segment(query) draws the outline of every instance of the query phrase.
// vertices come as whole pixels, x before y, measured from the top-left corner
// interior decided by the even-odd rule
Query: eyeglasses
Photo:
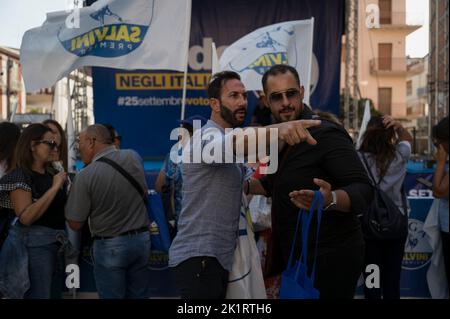
[[[41,141],[37,141],[35,142],[40,143],[48,145],[50,148],[51,149],[58,149],[59,147],[59,146],[55,141],[39,140]]]
[[[300,91],[295,89],[291,89],[281,92],[276,92],[269,95],[269,99],[270,103],[273,103],[278,104],[282,102],[284,97],[285,96],[289,101],[293,101],[299,99],[300,97]]]

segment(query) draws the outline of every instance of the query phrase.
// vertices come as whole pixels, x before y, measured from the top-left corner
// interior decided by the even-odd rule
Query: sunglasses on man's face
[[[41,141],[37,141],[37,143],[40,143],[48,145],[50,149],[58,149],[59,147],[59,146],[55,141],[39,140]]]
[[[298,90],[294,89],[290,89],[288,90],[283,92],[279,92],[273,93],[269,95],[269,101],[272,103],[281,103],[283,100],[283,96],[287,96],[285,97],[290,101],[296,100],[300,97],[300,93]]]

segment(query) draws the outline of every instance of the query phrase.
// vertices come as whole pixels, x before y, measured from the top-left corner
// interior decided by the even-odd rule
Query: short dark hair
[[[84,131],[88,137],[94,138],[95,137],[98,142],[104,144],[109,145],[113,144],[114,140],[114,139],[111,138],[111,134],[107,127],[105,125],[101,124],[95,124],[88,126]]]
[[[30,125],[24,129],[19,139],[16,147],[15,154],[14,167],[23,169],[26,173],[31,173],[34,159],[31,148],[31,143],[34,141],[38,141],[42,139],[44,134],[52,131],[49,127],[43,124],[39,123],[35,123]]]
[[[220,99],[221,91],[222,87],[224,86],[226,82],[233,79],[240,80],[241,80],[241,77],[236,72],[230,71],[221,71],[223,72],[216,73],[212,75],[211,80],[207,88],[208,98],[213,98]]]
[[[13,123],[7,122],[0,122],[0,162],[5,162],[6,166],[6,171],[9,171],[12,167],[15,148],[20,136],[20,128]]]
[[[442,120],[441,119],[437,125],[433,126],[432,131],[432,138],[437,139],[441,142],[448,142],[449,140],[449,116],[445,116]]]
[[[279,64],[273,66],[268,70],[265,72],[262,78],[262,84],[264,92],[267,93],[267,81],[269,76],[275,76],[279,74],[285,74],[289,72],[293,74],[295,78],[298,85],[301,86],[300,78],[298,73],[296,69],[293,67],[289,65],[283,64]]]

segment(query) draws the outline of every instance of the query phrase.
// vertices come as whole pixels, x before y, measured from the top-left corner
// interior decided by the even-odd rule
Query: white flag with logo
[[[358,136],[356,145],[356,149],[359,149],[361,145],[362,141],[362,138],[365,133],[366,129],[367,129],[367,125],[370,120],[371,116],[370,104],[369,100],[366,100],[365,106],[364,113],[360,129]]]
[[[228,47],[223,53],[220,59],[221,70],[231,70],[239,73],[247,90],[262,90],[261,80],[264,73],[272,66],[278,64],[287,64],[296,68],[300,76],[301,83],[305,89],[304,102],[309,104],[312,57],[313,37],[314,18],[306,20],[289,21],[263,27],[256,30],[238,40]]]
[[[47,19],[41,27],[29,30],[24,35],[21,48],[21,61],[26,90],[31,91],[50,86],[73,70],[83,66],[98,66],[122,69],[164,69],[184,71],[187,60],[187,54],[189,42],[189,35],[186,26],[190,26],[191,6],[191,0],[99,0],[89,7],[81,8],[78,13],[61,11],[47,14]]]

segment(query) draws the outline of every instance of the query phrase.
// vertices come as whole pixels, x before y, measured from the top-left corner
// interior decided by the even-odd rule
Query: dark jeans
[[[57,265],[58,251],[60,247],[59,243],[53,243],[36,247],[27,247],[29,262],[29,268],[30,288],[25,295],[25,299],[47,299],[51,298],[53,281],[55,278],[57,271]],[[60,295],[63,287],[58,287],[56,294]]]
[[[97,290],[101,299],[140,299],[147,298],[148,280],[149,277],[148,266],[150,251],[150,232],[144,232],[139,234],[115,237],[110,239],[103,239],[95,240],[93,245],[94,273]]]
[[[450,237],[448,232],[442,232],[441,230],[442,246],[444,258],[445,270],[447,279],[448,287],[450,287]]]
[[[175,282],[182,299],[225,299],[227,289],[229,272],[223,268],[216,258],[203,256],[201,257],[193,257],[179,264],[178,266],[171,268]]]
[[[378,265],[380,272],[380,288],[370,288],[365,287],[365,298],[368,299],[392,299],[400,299],[400,280],[401,268],[404,252],[406,238],[402,238],[401,239],[383,240],[371,240],[367,239],[366,243],[365,266],[372,264]]]
[[[357,246],[343,247],[324,254],[317,257],[316,276],[314,286],[320,291],[320,299],[353,299],[358,280],[361,274],[363,268],[364,256],[364,245]]]

